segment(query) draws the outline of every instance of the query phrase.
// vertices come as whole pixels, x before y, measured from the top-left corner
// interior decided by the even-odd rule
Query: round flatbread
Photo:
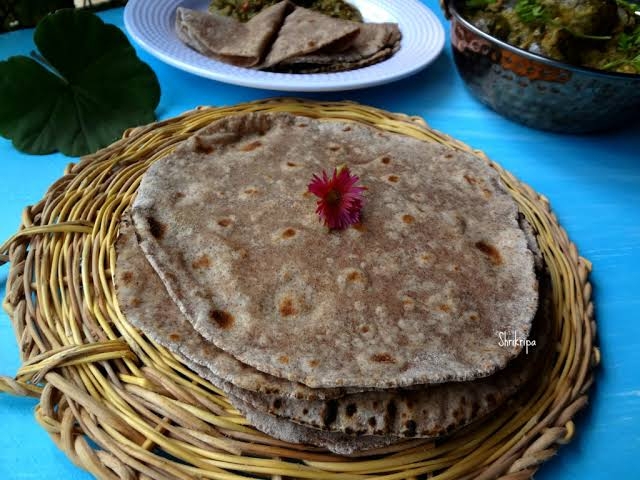
[[[242,23],[228,17],[190,9],[179,6],[176,11],[175,31],[180,40],[204,55],[213,57],[234,65],[246,67],[251,67],[256,65],[260,62],[280,28],[291,6],[286,2],[281,2],[265,9],[246,23]]]
[[[538,328],[534,338],[537,347],[529,354],[523,353],[503,370],[489,377],[469,382],[454,382],[431,386],[418,386],[409,390],[379,390],[353,393],[342,389],[314,389],[265,374],[242,364],[233,357],[212,345],[196,332],[172,301],[138,246],[133,228],[126,214],[121,223],[116,248],[117,253],[115,279],[119,307],[132,324],[142,329],[148,336],[175,353],[196,372],[224,391],[235,405],[235,398],[242,403],[237,408],[250,407],[247,411],[269,414],[283,421],[292,421],[304,427],[351,435],[406,437],[437,437],[459,428],[497,408],[527,380],[535,369],[539,353],[546,343],[542,335],[547,330],[538,326],[545,321],[543,316],[536,322]],[[231,376],[233,383],[219,376],[219,371],[236,374]]]
[[[205,339],[197,332],[171,299],[157,274],[148,262],[138,245],[129,215],[125,214],[121,220],[116,248],[117,253],[115,279],[116,292],[119,306],[129,322],[143,331],[148,337],[194,364],[199,365],[214,376],[216,385],[222,382],[228,382],[243,391],[309,400],[329,399],[362,390],[345,388],[313,389],[298,382],[293,382],[264,373],[243,363]]]
[[[492,374],[520,352],[522,346],[501,347],[496,340],[498,332],[511,332],[526,339],[536,309],[538,293],[532,254],[519,224],[517,206],[500,182],[497,173],[477,157],[445,147],[350,122],[316,120],[287,113],[265,114],[258,113],[225,118],[207,127],[150,167],[142,181],[131,212],[142,249],[179,307],[200,334],[224,351],[261,371],[315,388],[340,387],[382,388],[474,379]],[[367,188],[361,226],[328,233],[315,215],[315,199],[306,192],[312,175],[346,164]]]

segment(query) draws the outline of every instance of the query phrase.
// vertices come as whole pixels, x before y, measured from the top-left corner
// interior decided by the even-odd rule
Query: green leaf
[[[521,20],[526,23],[543,23],[550,20],[550,16],[543,5],[539,4],[537,0],[518,0],[514,10]]]
[[[160,88],[154,72],[136,56],[135,51],[125,36],[117,27],[105,24],[93,13],[68,9],[59,11],[44,18],[35,30],[34,41],[40,52],[43,64],[23,56],[13,57],[0,63],[0,135],[12,140],[16,148],[27,153],[44,154],[58,150],[67,155],[76,156],[93,152],[115,141],[129,127],[152,122],[155,118],[154,111],[160,99]]]
[[[640,3],[630,2],[626,0],[616,0],[616,3],[621,7],[625,9],[630,13],[634,15],[636,11],[640,11]]]
[[[493,4],[498,0],[467,0],[466,2],[466,6],[471,7],[469,8],[481,9]]]
[[[630,33],[624,32],[621,33],[618,38],[618,50],[625,52],[628,52],[634,49],[640,48],[640,26],[637,26],[634,31]]]

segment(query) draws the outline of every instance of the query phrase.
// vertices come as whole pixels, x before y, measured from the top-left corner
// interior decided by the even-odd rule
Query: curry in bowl
[[[461,6],[461,15],[482,31],[506,43],[533,53],[575,65],[607,71],[640,75],[640,5],[626,0],[465,0]]]

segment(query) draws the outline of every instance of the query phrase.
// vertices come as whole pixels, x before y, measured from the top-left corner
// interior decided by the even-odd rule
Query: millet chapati
[[[178,7],[176,11],[175,31],[180,40],[192,48],[205,55],[210,56],[231,64],[244,67],[252,67],[258,64],[262,59],[281,26],[289,9],[294,8],[287,2],[280,2],[262,11],[246,23],[241,23],[231,18],[219,15],[213,15],[205,12]]]
[[[339,387],[385,388],[474,379],[492,374],[520,352],[521,346],[499,347],[496,341],[498,331],[510,331],[526,339],[536,309],[538,295],[532,255],[519,223],[517,206],[500,182],[496,172],[475,156],[438,145],[344,121],[324,121],[283,113],[267,114],[257,113],[231,117],[215,122],[150,167],[142,181],[131,213],[143,251],[185,316],[204,337],[245,364],[272,375],[318,388]],[[347,164],[367,188],[362,226],[328,233],[315,216],[315,199],[308,195],[306,186],[313,174]]]
[[[259,412],[272,415],[283,421],[293,421],[302,426],[339,434],[394,437],[402,438],[439,436],[465,425],[497,408],[527,380],[535,369],[536,359],[545,342],[539,325],[545,318],[537,320],[538,330],[534,337],[537,342],[536,350],[529,355],[522,353],[503,370],[489,377],[469,382],[455,382],[406,390],[383,390],[351,393],[334,389],[328,394],[320,389],[316,396],[313,389],[264,374],[243,364],[205,341],[192,327],[169,297],[160,281],[139,248],[129,218],[124,216],[116,246],[117,253],[115,281],[119,306],[130,322],[144,331],[148,336],[177,354],[194,370],[229,395],[232,402],[255,415]],[[238,373],[233,378],[239,384],[232,384],[215,374],[221,369]],[[331,437],[320,436],[321,446],[326,446]]]

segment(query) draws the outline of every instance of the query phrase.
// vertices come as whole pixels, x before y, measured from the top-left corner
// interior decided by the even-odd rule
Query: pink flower
[[[343,229],[360,221],[360,213],[363,203],[362,192],[367,188],[354,185],[359,181],[359,177],[351,174],[348,167],[344,167],[339,170],[335,168],[331,179],[323,169],[321,178],[314,174],[311,182],[308,186],[308,190],[319,198],[316,211],[320,218],[329,229]]]

